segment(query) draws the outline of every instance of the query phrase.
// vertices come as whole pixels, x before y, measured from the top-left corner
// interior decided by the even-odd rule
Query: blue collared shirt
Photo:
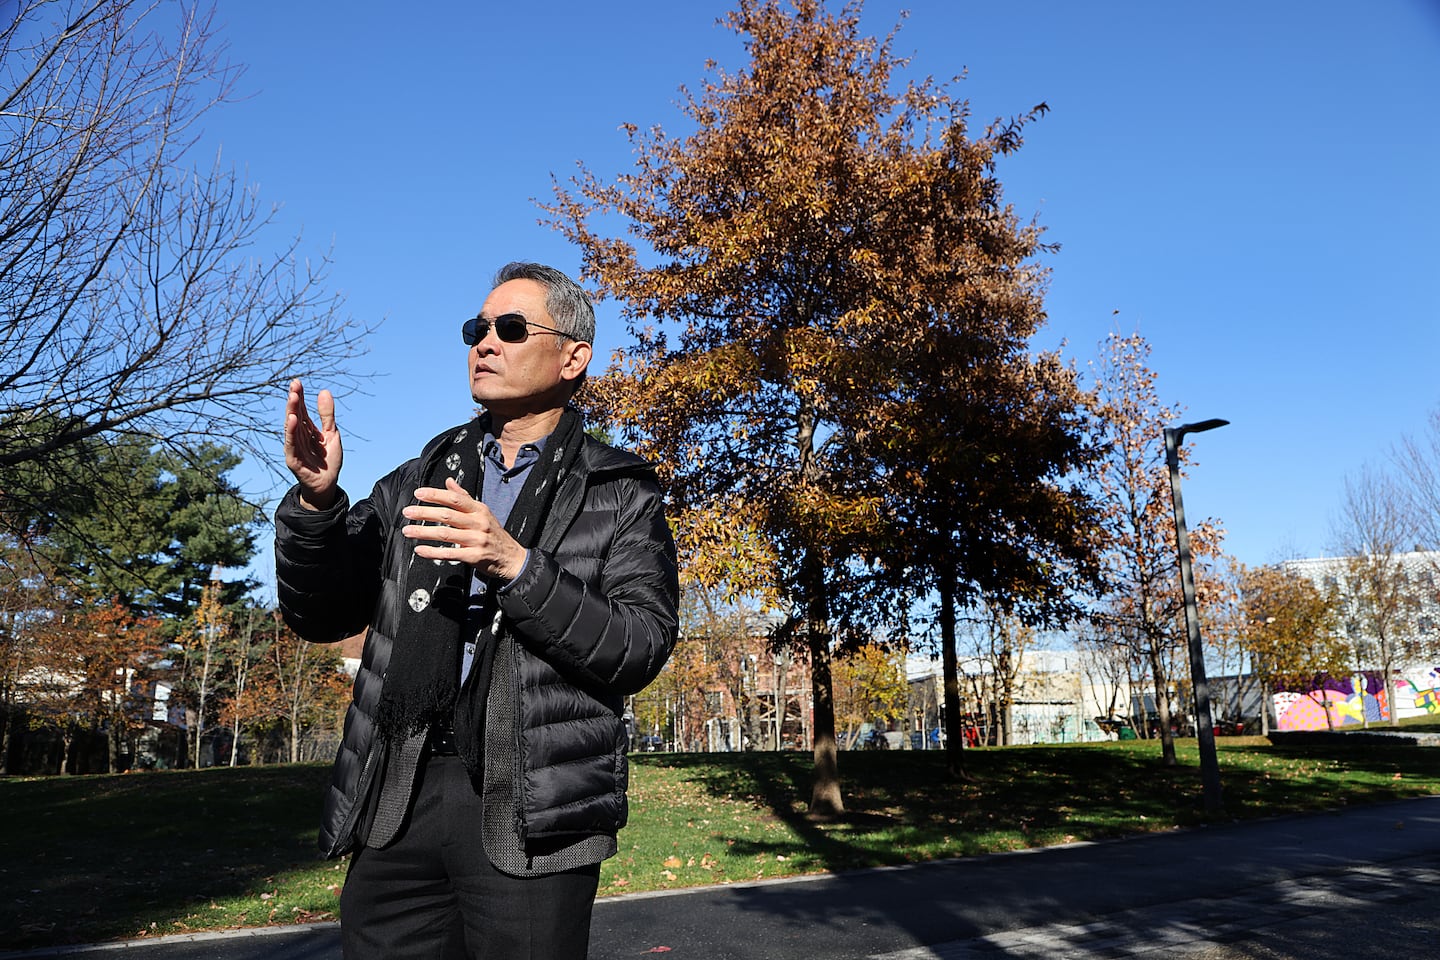
[[[491,511],[502,525],[506,523],[530,470],[539,460],[548,437],[521,446],[511,467],[505,467],[501,446],[492,434],[486,433],[482,447],[486,462],[480,499]],[[460,676],[462,684],[470,672],[476,654],[480,624],[480,612],[490,588],[486,580],[477,575],[472,578],[470,605],[470,615],[467,621],[467,637],[463,650]],[[528,563],[529,551],[521,568],[521,574]],[[502,591],[510,585],[503,584],[498,589]]]

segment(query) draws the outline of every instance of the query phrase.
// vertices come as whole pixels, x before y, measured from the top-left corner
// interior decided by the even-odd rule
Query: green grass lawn
[[[847,815],[828,824],[805,817],[810,781],[809,754],[647,754],[634,757],[630,825],[620,834],[620,853],[602,867],[601,894],[705,885],[979,854],[1189,826],[1206,821],[1195,741],[1179,741],[1180,767],[1162,768],[1154,741],[967,750],[968,781],[949,780],[939,752],[845,752],[841,764]],[[314,841],[328,765],[305,765],[0,781],[0,949],[335,918],[344,864],[317,860]],[[1226,820],[1330,809],[1440,792],[1440,749],[1413,747],[1277,747],[1253,736],[1218,740]]]

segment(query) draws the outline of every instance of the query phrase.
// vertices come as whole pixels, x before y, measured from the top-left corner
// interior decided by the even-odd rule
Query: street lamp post
[[[1225,419],[1212,419],[1163,429],[1171,489],[1176,532],[1177,548],[1188,640],[1205,810],[1214,813],[1222,810],[1221,787],[1199,621],[1188,533],[1184,513],[1178,452],[1185,434],[1206,431],[1229,424]]]

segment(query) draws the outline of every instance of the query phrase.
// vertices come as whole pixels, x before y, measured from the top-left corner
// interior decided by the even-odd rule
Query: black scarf
[[[401,594],[407,606],[401,610],[375,721],[382,736],[396,742],[430,727],[438,720],[453,719],[460,751],[474,771],[477,765],[494,645],[482,629],[476,658],[462,692],[460,685],[460,649],[465,637],[473,568],[458,561],[429,560],[415,556],[411,547]],[[544,447],[539,461],[530,469],[505,526],[507,531],[527,550],[533,546],[548,515],[555,493],[579,456],[583,435],[579,415],[568,406]],[[452,431],[437,453],[422,468],[421,485],[444,489],[446,478],[452,478],[479,500],[483,488],[484,438],[491,426],[488,413]],[[487,624],[493,614],[495,600],[491,589],[481,620]]]

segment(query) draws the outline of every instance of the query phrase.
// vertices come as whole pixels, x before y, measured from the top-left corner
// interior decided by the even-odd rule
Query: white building
[[[1009,712],[1010,743],[1014,745],[1044,743],[1090,742],[1114,739],[1096,723],[1096,718],[1110,716],[1112,703],[1119,714],[1128,712],[1131,696],[1127,681],[1107,682],[1088,652],[1077,650],[1025,650],[1015,675]],[[913,657],[906,663],[911,699],[905,728],[912,742],[933,748],[940,744],[935,731],[943,725],[943,667],[939,658]],[[992,663],[983,658],[962,657],[958,665],[962,712],[967,728],[967,745],[992,741],[992,726],[1003,725]]]
[[[1282,691],[1275,695],[1275,712],[1278,729],[1315,729],[1432,714],[1440,714],[1440,613],[1440,553],[1419,551],[1396,554],[1394,558],[1411,601],[1395,614],[1390,629],[1395,658],[1395,709],[1387,702],[1378,637],[1373,635],[1373,619],[1366,614],[1364,599],[1346,585],[1352,557],[1307,558],[1281,562],[1281,568],[1307,578],[1323,592],[1332,592],[1341,599],[1340,630],[1354,652],[1354,674],[1325,681],[1314,689]]]

